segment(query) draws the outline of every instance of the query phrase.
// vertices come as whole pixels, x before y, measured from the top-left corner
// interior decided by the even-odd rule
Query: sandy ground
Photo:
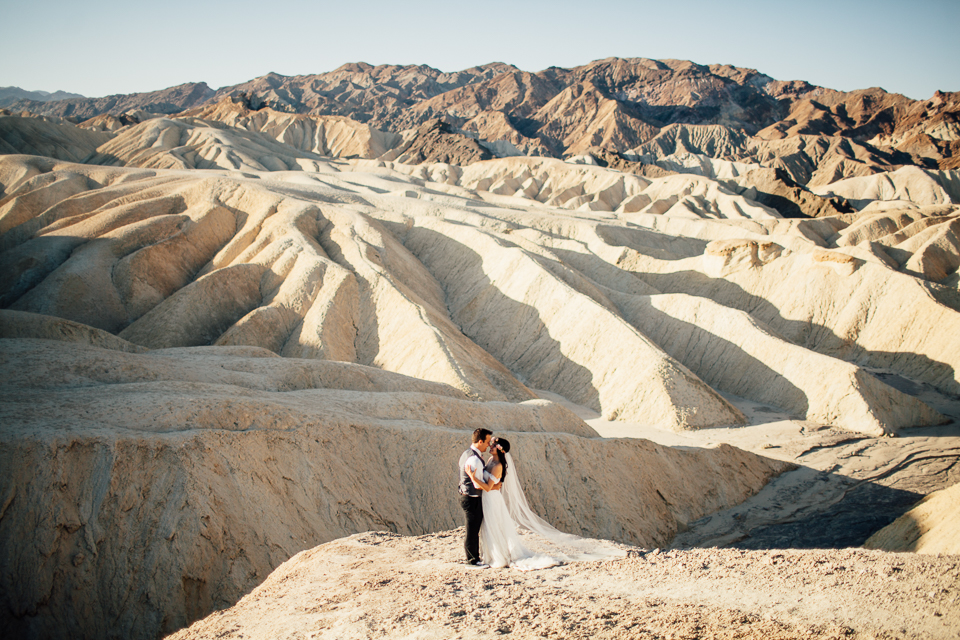
[[[960,556],[930,556],[859,550],[809,550],[747,551],[735,549],[632,550],[626,559],[596,563],[577,563],[535,572],[471,568],[461,563],[462,529],[417,537],[383,533],[359,534],[300,553],[275,571],[267,581],[229,610],[216,613],[171,637],[181,640],[205,638],[680,638],[782,639],[795,638],[957,638],[960,633]]]
[[[629,555],[622,560],[572,564],[535,572],[470,568],[461,563],[462,529],[412,538],[383,533],[359,534],[300,553],[275,571],[267,581],[229,610],[216,613],[171,637],[179,639],[218,638],[607,638],[774,639],[803,638],[890,639],[952,639],[960,637],[960,556],[893,553],[858,548],[866,537],[908,509],[926,493],[960,482],[960,427],[957,422],[941,427],[907,430],[895,438],[873,438],[795,420],[761,405],[730,398],[751,419],[751,426],[676,434],[635,424],[607,423],[594,413],[546,392],[541,396],[568,405],[605,437],[643,437],[671,446],[705,447],[725,442],[797,464],[744,504],[690,524],[668,550],[625,547]],[[940,397],[939,409],[960,416],[957,404]]]

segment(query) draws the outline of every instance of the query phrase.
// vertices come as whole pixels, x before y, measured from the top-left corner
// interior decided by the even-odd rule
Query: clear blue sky
[[[571,67],[609,56],[688,59],[701,64],[724,63],[753,68],[781,80],[800,79],[842,91],[876,86],[917,99],[929,98],[936,89],[960,91],[960,0],[811,0],[807,1],[749,0],[718,2],[702,0],[486,1],[470,3],[453,0],[332,2],[300,0],[170,1],[145,3],[128,0],[49,1],[0,0],[0,86],[18,86],[28,90],[69,91],[92,97],[154,90],[192,81],[204,81],[214,88],[240,83],[272,71],[285,75],[320,73],[350,62],[426,64],[448,72],[494,61],[508,62],[531,72],[551,66]]]

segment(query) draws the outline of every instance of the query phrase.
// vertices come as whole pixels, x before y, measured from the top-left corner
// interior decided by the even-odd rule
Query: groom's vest
[[[475,486],[465,470],[466,463],[471,456],[475,456],[483,462],[482,458],[472,447],[462,454],[460,458],[459,469],[460,475],[459,490],[460,494],[473,497],[479,497],[481,494],[481,490]]]

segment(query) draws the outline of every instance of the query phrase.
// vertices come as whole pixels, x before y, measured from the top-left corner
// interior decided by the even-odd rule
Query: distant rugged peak
[[[433,163],[438,162],[464,166],[476,162],[493,158],[493,154],[476,140],[456,130],[438,117],[423,123],[407,141],[381,158],[409,164]]]
[[[608,57],[592,61],[588,64],[578,68],[583,69],[587,69],[600,66],[623,65],[630,66],[640,66],[658,69],[666,69],[670,68],[667,63],[671,60],[658,60],[640,57],[625,58],[615,57]]]
[[[26,101],[47,102],[85,97],[81,95],[58,90],[54,92],[40,91],[31,91],[13,86],[8,87],[0,87],[0,106],[12,104],[18,101]]]
[[[182,116],[196,116],[199,112],[204,112],[212,108],[225,108],[242,113],[257,111],[268,107],[264,104],[259,103],[254,107],[254,99],[249,92],[240,92],[238,93],[224,96],[215,102],[210,102],[202,106],[181,113]]]
[[[435,131],[439,133],[452,133],[453,131],[452,127],[441,119],[439,118],[435,118],[427,121],[418,128],[417,133],[419,135],[430,133]]]
[[[688,60],[670,59],[666,59],[661,61],[674,71],[693,70],[701,72],[707,72],[712,71],[708,65],[704,65]]]
[[[955,102],[960,101],[960,91],[948,92],[937,90],[934,94],[931,99],[935,99],[942,103],[946,101]]]
[[[274,72],[269,72],[256,80],[273,89],[278,89],[289,77],[281,75]]]
[[[367,72],[375,68],[374,66],[365,62],[353,62],[349,63],[345,63],[333,71],[333,73],[344,72],[360,73]]]
[[[475,71],[500,70],[504,72],[520,71],[520,69],[514,65],[507,63],[496,61],[480,65],[464,70],[468,72]]]
[[[214,96],[215,92],[204,82],[191,82],[152,92],[129,94],[116,94],[98,98],[77,98],[47,102],[21,101],[10,105],[11,112],[28,109],[42,115],[64,118],[73,117],[80,121],[84,121],[99,115],[108,113],[118,115],[133,110],[164,114],[174,114],[204,103]]]

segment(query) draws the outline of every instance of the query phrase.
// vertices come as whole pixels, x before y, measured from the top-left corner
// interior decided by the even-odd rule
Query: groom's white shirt
[[[482,459],[482,453],[474,446],[469,447],[478,454],[475,456],[468,456],[464,468],[472,472],[474,477],[477,478],[483,479],[484,463]],[[474,483],[475,488],[480,488],[475,482]]]

